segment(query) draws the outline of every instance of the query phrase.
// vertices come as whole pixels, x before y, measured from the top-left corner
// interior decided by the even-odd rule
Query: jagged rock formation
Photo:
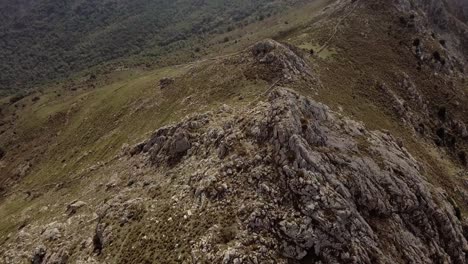
[[[195,259],[222,263],[250,263],[254,258],[260,263],[275,262],[278,254],[285,259],[300,260],[307,259],[312,263],[393,263],[411,260],[415,263],[465,263],[468,247],[460,221],[455,215],[455,209],[425,181],[423,171],[411,155],[388,134],[368,131],[360,124],[337,116],[326,107],[287,90],[280,89],[271,93],[269,102],[261,104],[254,109],[214,128],[210,116],[200,116],[175,126],[161,129],[145,144],[141,145],[154,166],[185,166],[189,163],[203,164],[189,179],[195,200],[200,200],[205,210],[209,210],[225,200],[244,205],[232,216],[241,219],[240,231],[231,247],[225,250],[216,250],[210,241],[199,241],[194,248]],[[185,155],[180,164],[166,163],[181,155]],[[248,244],[258,244],[258,249],[252,249]],[[247,145],[256,151],[247,151]]]
[[[95,210],[98,216],[81,212],[70,216],[66,223],[53,222],[45,227],[28,225],[2,251],[8,263],[16,263],[23,255],[16,254],[30,247],[31,260],[40,263],[64,263],[68,260],[76,260],[80,263],[96,263],[99,256],[113,257],[113,248],[122,251],[129,234],[125,226],[139,225],[146,226],[133,246],[125,250],[136,250],[153,246],[156,252],[161,245],[148,238],[156,234],[160,237],[174,236],[172,243],[190,253],[186,255],[168,251],[163,259],[177,259],[182,263],[405,263],[466,263],[468,247],[458,210],[447,195],[438,190],[426,181],[424,170],[400,143],[388,133],[367,130],[363,125],[334,113],[326,106],[308,99],[288,89],[278,88],[269,94],[269,99],[246,109],[234,109],[224,106],[218,111],[194,116],[178,124],[158,129],[151,138],[129,150],[120,159],[120,168],[126,168],[132,176],[127,184],[124,176],[118,177],[106,186],[106,191],[116,187],[117,195]],[[164,189],[174,190],[166,200],[171,203],[170,217],[158,221],[166,201],[162,194]],[[163,172],[163,178],[136,182],[138,175],[150,175],[154,172]],[[130,260],[140,263],[145,261],[144,255],[134,254]],[[201,232],[192,227],[201,224],[205,226]],[[179,237],[175,231],[182,228],[185,233]],[[97,225],[89,225],[95,218],[99,219]],[[123,234],[125,242],[117,242]],[[84,230],[77,235],[75,229]],[[210,218],[219,219],[214,224]],[[37,231],[43,235],[34,236]],[[132,172],[137,168],[140,173]]]
[[[306,61],[299,55],[300,53],[295,47],[269,39],[256,43],[250,50],[257,64],[266,65],[266,72],[270,75],[276,75],[277,80],[288,81],[297,80],[298,77],[303,76],[311,76],[312,70]]]
[[[243,65],[244,70],[242,74],[251,80],[256,80],[260,79],[268,82],[272,84],[287,85],[296,82],[304,82],[318,84],[319,81],[311,65],[304,56],[303,51],[293,46],[286,43],[281,43],[271,39],[266,39],[256,43],[247,49],[234,56],[228,58],[223,62],[232,65]]]

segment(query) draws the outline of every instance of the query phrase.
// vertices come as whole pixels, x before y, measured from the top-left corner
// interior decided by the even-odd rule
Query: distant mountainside
[[[296,1],[284,0],[260,0],[256,1],[244,0],[225,1],[221,0],[136,0],[132,1],[114,0],[99,1],[95,0],[41,0],[37,1],[23,0],[8,1],[1,0],[0,8],[0,89],[26,88],[39,82],[69,75],[104,62],[130,56],[141,55],[137,63],[143,64],[146,57],[146,63],[155,63],[163,56],[175,50],[188,49],[197,52],[204,47],[199,45],[205,37],[223,33],[257,20],[261,20]]]
[[[404,11],[413,10],[413,12],[421,12],[427,15],[425,22],[432,25],[431,29],[432,33],[436,33],[445,38],[445,42],[451,44],[447,48],[456,53],[460,58],[464,57],[465,61],[468,59],[468,1],[462,0],[397,0],[400,11]]]

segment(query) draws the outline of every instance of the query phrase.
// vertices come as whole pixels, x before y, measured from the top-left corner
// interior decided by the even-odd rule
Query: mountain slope
[[[239,0],[226,2],[217,0],[201,1],[169,1],[165,0],[151,1],[147,0],[127,1],[59,1],[53,0],[31,1],[6,1],[0,2],[0,72],[0,89],[29,88],[39,82],[50,81],[60,77],[68,77],[73,74],[105,62],[137,56],[139,65],[147,65],[177,63],[179,58],[170,56],[183,48],[186,58],[207,48],[206,43],[208,39],[264,18],[293,4],[296,1],[249,1]]]
[[[98,200],[70,204],[65,214],[46,225],[28,224],[15,242],[7,244],[3,253],[7,262],[17,262],[22,250],[38,244],[34,257],[44,250],[43,262],[51,264],[65,259],[70,262],[165,263],[191,262],[226,263],[287,263],[301,260],[305,263],[314,263],[319,260],[325,263],[404,263],[408,258],[417,263],[429,263],[438,259],[464,264],[464,251],[468,250],[468,245],[454,207],[441,192],[432,192],[433,187],[423,180],[422,170],[412,156],[388,134],[368,131],[358,123],[338,116],[326,107],[284,89],[271,91],[268,102],[261,102],[239,111],[224,107],[217,111],[188,118],[185,122],[160,129],[148,140],[118,158],[118,162],[97,170],[112,178],[93,176],[93,182],[82,186],[82,193],[110,197],[103,203]],[[95,206],[96,216],[87,208]],[[41,233],[25,239],[20,236]]]
[[[425,1],[331,1],[325,8],[309,3],[289,15],[279,14],[255,24],[256,33],[243,40],[252,45],[227,46],[218,50],[222,55],[152,71],[130,69],[107,73],[94,79],[77,80],[70,88],[66,83],[15,101],[2,101],[2,132],[0,143],[6,151],[1,163],[3,190],[0,202],[0,263],[115,263],[467,263],[468,197],[467,173],[468,119],[465,48],[463,40],[466,24],[442,5]],[[438,8],[447,15],[444,24],[434,17]],[[254,42],[265,35],[275,38]]]

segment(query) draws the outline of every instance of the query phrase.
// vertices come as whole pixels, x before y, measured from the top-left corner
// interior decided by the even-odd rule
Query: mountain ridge
[[[38,262],[43,263],[236,263],[467,263],[468,215],[467,155],[468,150],[466,64],[462,39],[464,27],[451,14],[433,22],[437,8],[447,8],[435,2],[433,7],[424,1],[357,1],[332,1],[324,7],[310,3],[291,15],[277,14],[253,26],[257,31],[241,46],[222,46],[216,55],[188,63],[150,70],[127,68],[33,93],[15,102],[1,101],[0,146],[4,146],[5,154],[0,161],[2,191],[0,199],[0,263]]]

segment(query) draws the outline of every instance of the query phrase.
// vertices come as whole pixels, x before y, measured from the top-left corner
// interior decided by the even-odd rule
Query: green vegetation
[[[190,53],[203,51],[209,39],[270,16],[286,5],[283,1],[269,0],[250,1],[246,0],[225,1],[221,0],[194,1],[188,0],[159,0],[111,1],[71,0],[67,1],[51,0],[32,1],[28,0],[20,4],[16,2],[0,3],[0,91],[31,87],[42,82],[70,76],[72,74],[106,62],[116,62],[126,58],[125,63],[145,66],[180,63],[193,58],[190,56],[170,56],[174,52],[184,50]],[[224,37],[225,43],[231,39]]]

